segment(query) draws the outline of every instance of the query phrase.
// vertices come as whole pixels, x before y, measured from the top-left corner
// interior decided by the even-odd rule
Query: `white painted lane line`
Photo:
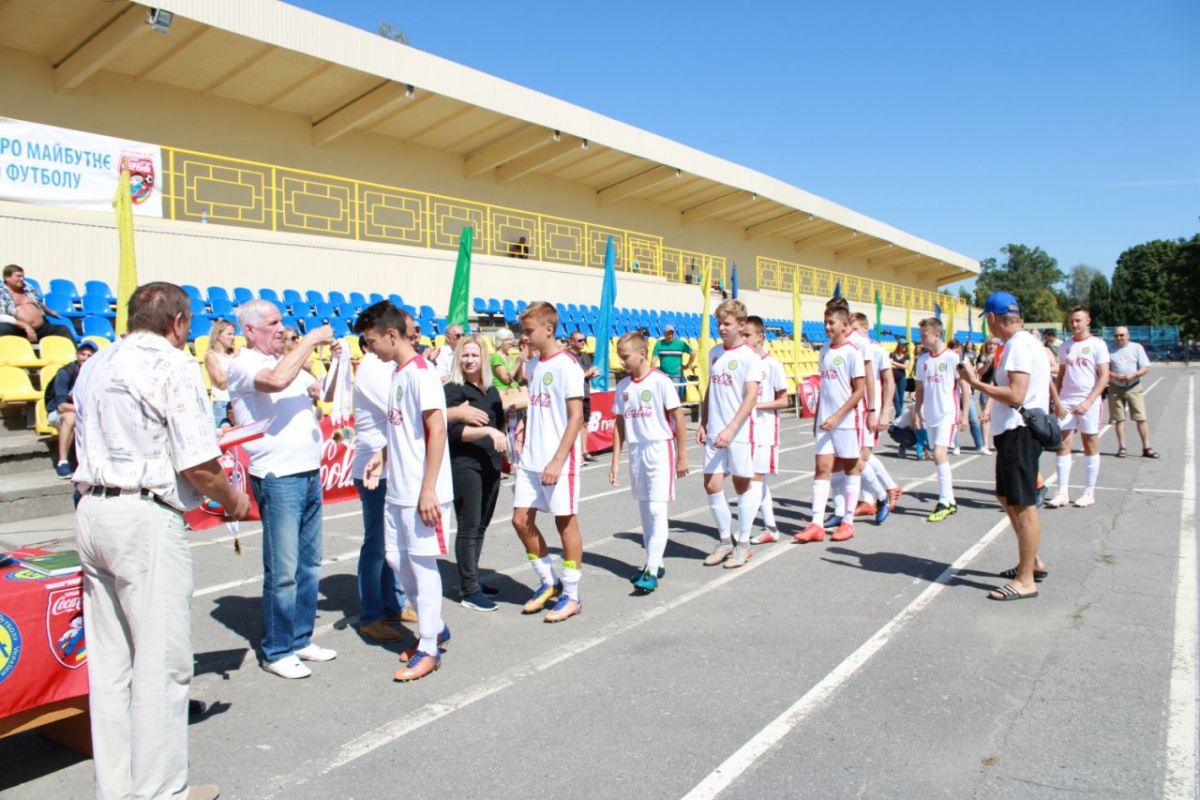
[[[193,592],[193,598],[209,595],[221,591],[253,583],[261,583],[263,577],[261,573],[251,577],[199,589]],[[350,552],[331,557],[320,562],[322,567],[338,562],[357,558],[359,554],[359,549]]]
[[[1197,571],[1194,377],[1189,377],[1186,421],[1179,550],[1176,583],[1175,631],[1168,708],[1168,724],[1166,746],[1166,768],[1162,796],[1171,800],[1194,800],[1197,796],[1197,751],[1200,722],[1198,718],[1197,693],[1198,672],[1197,647],[1200,630],[1197,607],[1200,596]]]
[[[697,800],[715,797],[742,775],[764,754],[794,729],[841,688],[877,653],[885,646],[895,634],[938,596],[957,572],[965,567],[1002,532],[1008,527],[1008,519],[999,522],[948,567],[918,596],[795,703],[727,759],[694,788],[684,796],[684,800]]]

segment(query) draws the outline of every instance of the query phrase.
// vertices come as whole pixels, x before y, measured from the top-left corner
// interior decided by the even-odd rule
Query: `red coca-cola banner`
[[[592,392],[590,396],[590,417],[586,422],[588,431],[587,442],[587,452],[594,453],[609,450],[613,447],[613,432],[615,424],[615,418],[613,408],[614,391]]]
[[[346,427],[334,429],[328,417],[321,420],[320,427],[323,436],[320,471],[325,503],[335,503],[358,498],[351,475],[351,468],[354,452],[354,438],[353,419]],[[201,531],[215,527],[225,522],[224,511],[220,505],[206,498],[201,506],[184,516],[191,530]],[[248,457],[243,448],[235,447],[222,454],[220,461],[231,481],[249,490]],[[261,519],[254,495],[250,492],[251,508],[248,520]]]
[[[815,374],[807,377],[798,384],[797,388],[800,401],[798,407],[803,418],[810,418],[815,417],[820,393],[820,374]]]

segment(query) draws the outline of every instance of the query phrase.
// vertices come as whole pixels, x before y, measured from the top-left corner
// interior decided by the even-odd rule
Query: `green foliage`
[[[1021,307],[1024,318],[1030,321],[1056,321],[1062,318],[1062,312],[1052,286],[1062,281],[1064,277],[1055,260],[1038,247],[1031,248],[1022,244],[1008,244],[999,250],[1006,257],[1002,263],[991,257],[981,261],[981,273],[976,283],[975,296],[976,304],[982,306],[988,296],[997,291],[1007,291],[1016,298]]]
[[[409,42],[408,38],[404,32],[399,26],[395,26],[387,21],[380,21],[377,31],[378,35],[398,43],[407,45]]]
[[[1126,249],[1118,258],[1112,281],[1112,296],[1113,314],[1117,324],[1158,325],[1178,324],[1181,318],[1180,308],[1175,300],[1180,288],[1171,277],[1168,267],[1178,256],[1181,245],[1180,241],[1156,240]]]
[[[958,298],[971,305],[974,302],[972,294],[963,286],[959,286],[957,292]]]
[[[1091,282],[1087,296],[1083,302],[1091,312],[1094,327],[1110,326],[1114,324],[1112,308],[1111,288],[1108,278],[1102,273],[1098,273]]]
[[[1189,240],[1180,240],[1176,255],[1167,265],[1168,282],[1171,288],[1171,296],[1184,336],[1191,338],[1200,336],[1200,234]]]
[[[1099,270],[1086,264],[1077,264],[1070,270],[1066,279],[1064,290],[1066,301],[1063,306],[1064,310],[1082,304],[1086,304],[1093,281],[1101,274]]]

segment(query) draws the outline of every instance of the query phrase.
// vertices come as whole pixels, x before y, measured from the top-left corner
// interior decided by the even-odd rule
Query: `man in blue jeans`
[[[302,663],[331,661],[338,653],[310,641],[315,625],[319,575],[322,556],[322,521],[323,491],[320,476],[322,437],[312,409],[321,387],[303,367],[317,347],[331,344],[336,358],[341,348],[328,325],[308,331],[295,349],[281,357],[283,326],[278,308],[270,302],[255,299],[238,307],[238,319],[248,342],[231,364],[228,377],[230,400],[238,426],[273,418],[265,437],[243,444],[250,459],[249,472],[263,527],[263,669],[288,680],[308,677],[312,671]]]
[[[387,422],[388,397],[394,365],[384,363],[372,353],[365,353],[357,368],[354,385],[355,451],[351,473],[361,501],[364,530],[364,538],[358,565],[358,581],[360,601],[359,620],[359,634],[370,640],[388,642],[401,640],[403,636],[388,625],[395,622],[417,623],[417,613],[406,604],[405,594],[394,571],[386,562],[384,533],[386,522],[385,503],[387,484],[384,478],[376,489],[367,489],[363,483],[364,470],[371,457],[386,445],[385,426]]]

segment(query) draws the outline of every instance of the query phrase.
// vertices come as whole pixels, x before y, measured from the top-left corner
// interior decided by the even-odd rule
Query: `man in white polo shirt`
[[[1143,458],[1159,458],[1159,454],[1150,445],[1150,436],[1146,419],[1144,393],[1140,380],[1150,371],[1151,363],[1141,344],[1130,341],[1128,328],[1122,325],[1114,331],[1115,349],[1110,352],[1110,370],[1109,393],[1110,420],[1117,435],[1118,449],[1116,457],[1126,458],[1125,429],[1126,405],[1129,410],[1129,415],[1136,425],[1143,447]]]
[[[265,436],[242,445],[250,458],[249,476],[263,525],[263,669],[286,679],[308,678],[312,671],[300,661],[329,661],[338,654],[312,642],[322,553],[322,486],[320,476],[322,436],[312,410],[319,393],[319,383],[302,367],[317,348],[331,343],[335,354],[341,351],[329,325],[310,330],[293,350],[281,357],[283,326],[278,308],[268,301],[252,300],[239,307],[237,315],[248,343],[231,363],[227,384],[237,425],[274,418]]]

